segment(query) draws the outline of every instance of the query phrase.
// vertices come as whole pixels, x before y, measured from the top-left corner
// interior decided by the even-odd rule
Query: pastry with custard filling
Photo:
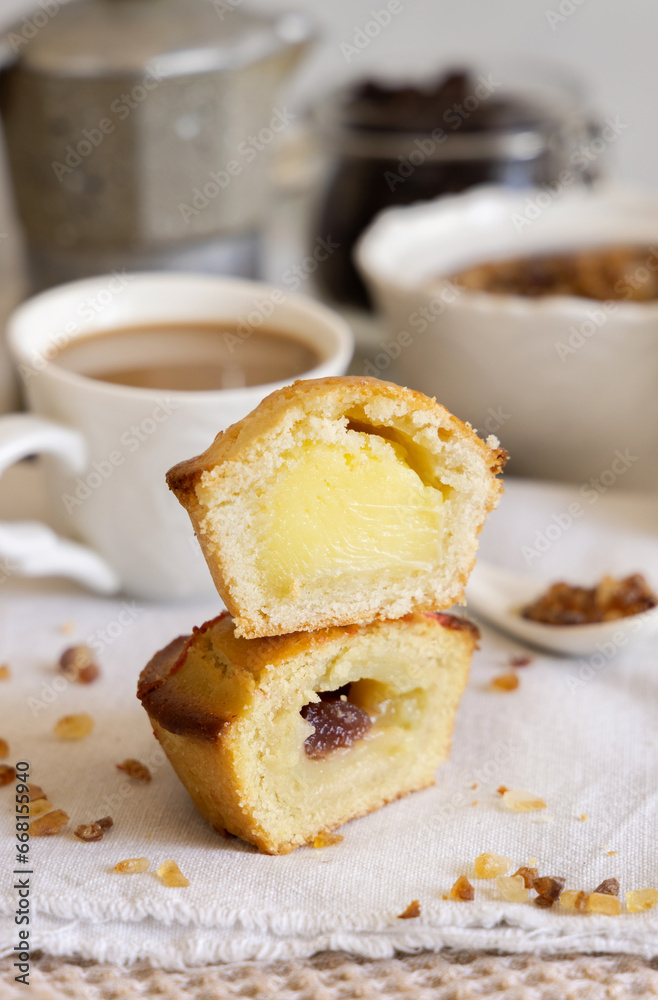
[[[496,506],[502,487],[496,477],[506,457],[493,436],[484,443],[472,429],[424,394],[371,378],[346,377],[301,381],[271,394],[249,415],[219,435],[203,455],[176,465],[168,474],[168,484],[188,512],[218,590],[235,621],[237,635],[252,638],[402,617],[413,611],[446,609],[459,601],[475,558],[478,534],[489,511]]]
[[[352,819],[406,794],[432,784],[436,767],[448,756],[455,713],[466,681],[478,631],[469,622],[448,614],[417,613],[399,619],[254,640],[237,637],[228,613],[207,623],[190,636],[177,639],[153,658],[140,677],[138,693],[161,745],[200,813],[218,830],[238,836],[269,854],[285,854]]]

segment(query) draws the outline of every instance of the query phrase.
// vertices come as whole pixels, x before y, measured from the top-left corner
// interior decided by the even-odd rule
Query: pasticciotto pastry
[[[473,430],[423,394],[371,378],[349,377],[302,381],[273,393],[245,418],[222,433],[202,455],[173,467],[167,482],[189,514],[217,588],[234,619],[237,635],[250,638],[314,630],[330,626],[398,618],[414,611],[447,609],[459,601],[475,558],[477,536],[489,511],[497,504],[502,488],[496,477],[506,458],[495,437],[483,442]]]
[[[158,740],[201,814],[218,830],[239,836],[268,854],[286,853],[353,818],[369,812],[394,799],[433,783],[435,769],[449,754],[454,715],[466,681],[478,631],[467,621],[447,614],[416,613],[400,619],[255,640],[237,637],[228,613],[206,624],[189,637],[177,639],[153,658],[140,677],[138,692]]]

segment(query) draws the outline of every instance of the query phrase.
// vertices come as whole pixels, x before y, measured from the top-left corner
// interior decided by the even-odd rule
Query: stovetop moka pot
[[[237,0],[52,0],[4,36],[4,67],[0,77],[0,100],[18,213],[26,236],[33,287],[41,287],[118,267],[212,270],[251,276],[257,271],[258,232],[268,201],[268,154],[277,137],[295,118],[276,98],[277,88],[307,47],[311,33],[308,21],[297,13],[270,17],[245,12]]]

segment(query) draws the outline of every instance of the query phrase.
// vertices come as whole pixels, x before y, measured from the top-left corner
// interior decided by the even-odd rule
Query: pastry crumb
[[[579,817],[580,821],[587,821],[589,817],[588,818],[588,814],[584,813],[581,813]]]
[[[418,900],[413,900],[406,908],[403,912],[399,914],[397,919],[412,919],[421,915],[421,907]]]
[[[546,802],[539,796],[533,793],[524,790],[516,789],[507,789],[503,794],[503,801],[506,807],[512,811],[521,813],[542,810],[547,808]]]
[[[4,664],[5,665],[0,665],[0,680],[9,680],[11,677],[11,670],[8,665]]]
[[[333,833],[329,831],[325,831],[318,834],[314,839],[312,847],[317,848],[321,848],[336,845],[344,841],[344,836],[339,834]]]

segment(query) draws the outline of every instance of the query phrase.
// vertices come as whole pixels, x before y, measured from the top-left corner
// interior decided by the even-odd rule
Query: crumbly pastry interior
[[[381,618],[397,618],[417,609],[445,609],[459,600],[476,554],[477,534],[489,509],[496,505],[500,488],[495,476],[503,460],[494,438],[485,444],[471,430],[426,396],[372,379],[331,379],[301,383],[268,397],[249,417],[219,437],[205,454],[170,471],[169,482],[189,512],[219,591],[234,617],[237,633],[249,638]]]
[[[143,672],[139,693],[162,746],[202,815],[218,828],[240,836],[268,853],[285,853],[356,816],[363,815],[396,798],[432,783],[437,765],[448,756],[455,712],[464,687],[477,636],[471,624],[447,615],[416,614],[403,619],[260,640],[237,639],[229,616],[215,620],[195,633],[181,654],[179,646]]]

